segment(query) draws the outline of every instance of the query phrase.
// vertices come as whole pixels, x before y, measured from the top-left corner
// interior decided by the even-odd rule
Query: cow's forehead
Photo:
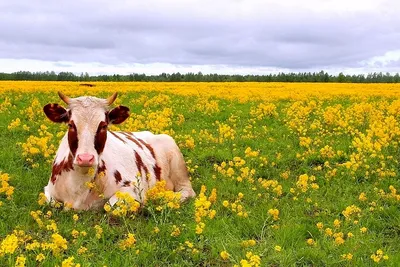
[[[83,97],[71,98],[70,100],[69,107],[71,110],[80,109],[102,109],[106,110],[108,106],[106,101],[108,100],[95,97],[87,96],[81,96]]]
[[[95,97],[83,96],[85,97],[80,97],[71,99],[69,106],[70,110],[72,114],[72,119],[77,123],[92,124],[92,123],[96,124],[100,121],[105,119],[105,113],[108,108],[106,99],[97,98]]]

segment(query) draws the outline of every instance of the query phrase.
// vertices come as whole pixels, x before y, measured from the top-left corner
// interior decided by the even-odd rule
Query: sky
[[[400,73],[400,0],[282,0],[278,1],[262,0],[88,0],[34,0],[0,0],[0,72],[29,71],[67,71],[79,74],[85,71],[92,75],[103,74],[122,74],[139,73],[154,74],[180,72],[235,74],[265,74],[282,72],[327,71],[331,73],[357,74],[375,72]]]

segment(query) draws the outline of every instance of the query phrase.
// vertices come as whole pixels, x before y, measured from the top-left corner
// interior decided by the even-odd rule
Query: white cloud
[[[2,19],[0,26],[0,71],[36,70],[47,70],[98,73],[124,73],[139,72],[152,73],[182,71],[209,72],[262,73],[272,71],[290,71],[349,70],[367,72],[371,70],[394,71],[399,61],[394,52],[400,45],[400,18],[397,14],[400,9],[400,2],[393,0],[308,0],[304,1],[238,0],[155,0],[139,1],[117,0],[113,1],[81,0],[59,1],[41,0],[30,2],[24,0],[0,1],[0,15]]]
[[[190,72],[195,73],[201,72],[205,74],[211,73],[228,74],[240,74],[244,75],[249,74],[260,74],[276,73],[289,70],[270,67],[242,67],[238,66],[234,67],[225,65],[181,65],[165,63],[136,64],[129,64],[109,65],[96,62],[86,63],[62,62],[54,62],[35,60],[28,60],[22,59],[18,60],[12,59],[0,59],[0,65],[4,66],[2,71],[7,73],[19,71],[22,65],[26,68],[24,69],[34,72],[43,72],[52,70],[56,72],[72,72],[78,75],[87,72],[91,75],[112,74],[120,74],[125,75],[135,73],[143,73],[156,75],[163,73],[173,73],[175,72],[186,73]]]
[[[397,50],[389,51],[380,56],[375,56],[369,59],[362,62],[367,67],[382,67],[384,68],[393,64],[393,63],[397,63],[400,62],[400,49]]]

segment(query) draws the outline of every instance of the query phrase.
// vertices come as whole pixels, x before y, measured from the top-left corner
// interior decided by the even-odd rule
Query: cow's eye
[[[68,128],[73,128],[73,125],[70,123],[68,123]]]
[[[106,130],[108,125],[106,124],[101,127],[103,130]]]

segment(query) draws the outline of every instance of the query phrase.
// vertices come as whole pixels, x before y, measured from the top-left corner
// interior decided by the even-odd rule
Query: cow
[[[55,103],[45,105],[43,109],[44,113],[52,122],[68,124],[68,130],[62,139],[53,162],[52,171],[48,184],[44,188],[44,192],[48,201],[57,201],[68,205],[75,210],[99,209],[108,201],[113,206],[118,200],[116,192],[127,192],[137,201],[144,203],[147,190],[153,187],[158,181],[165,180],[166,184],[166,189],[181,193],[181,202],[195,196],[188,174],[187,168],[182,153],[172,137],[165,134],[154,134],[148,131],[136,132],[110,131],[107,127],[112,124],[119,124],[125,121],[129,116],[129,108],[121,105],[111,109],[110,107],[117,97],[117,92],[105,99],[89,96],[71,98],[58,91],[59,97],[68,105],[67,109]],[[95,186],[87,186],[91,184]]]

